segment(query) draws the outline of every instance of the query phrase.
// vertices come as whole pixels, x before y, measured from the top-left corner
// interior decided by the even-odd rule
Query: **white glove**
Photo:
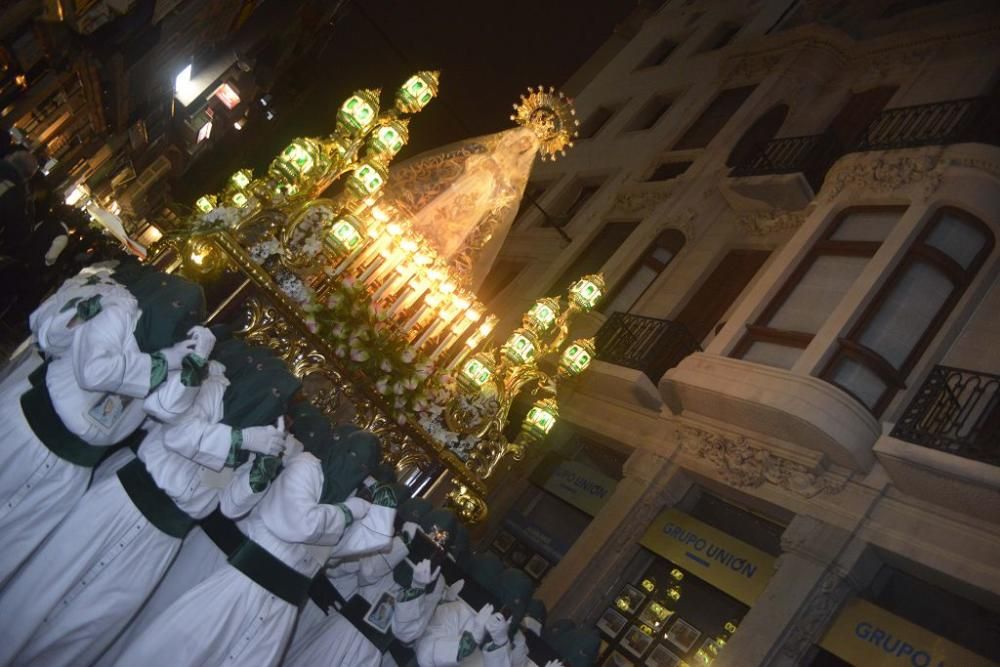
[[[489,616],[485,624],[485,629],[492,641],[496,646],[504,646],[508,641],[508,633],[510,621],[503,614],[496,612]]]
[[[443,601],[450,602],[458,600],[461,592],[464,586],[464,579],[460,579],[453,584],[446,586],[442,594]]]
[[[215,336],[208,328],[201,326],[195,326],[187,332],[189,339],[194,341],[194,353],[203,359],[207,360],[213,349],[216,342]]]
[[[546,663],[544,667],[564,667],[564,664],[559,660],[550,660],[550,661]]]
[[[167,363],[168,370],[176,370],[181,369],[183,358],[194,351],[195,343],[193,339],[185,339],[168,348],[165,348],[160,351]]]
[[[493,614],[493,604],[487,603],[478,611],[471,621],[471,625],[470,632],[477,643],[482,643],[486,629],[486,625],[488,621]]]
[[[355,522],[356,521],[363,518],[368,512],[372,504],[358,497],[350,497],[341,504],[349,510]]]
[[[285,442],[285,435],[278,429],[272,426],[257,426],[242,429],[242,449],[265,455],[279,455],[283,450]]]
[[[413,569],[412,581],[415,587],[428,588],[437,578],[440,573],[440,567],[435,568],[432,573],[432,566],[429,559],[423,559]]]
[[[285,435],[284,452],[283,458],[287,460],[292,458],[300,453],[304,452],[304,445],[296,438],[292,434]]]

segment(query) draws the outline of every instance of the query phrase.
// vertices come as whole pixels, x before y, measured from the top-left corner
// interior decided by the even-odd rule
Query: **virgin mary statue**
[[[407,220],[411,229],[424,238],[453,269],[465,276],[467,287],[477,290],[491,267],[515,218],[533,162],[542,144],[536,132],[526,126],[462,141],[423,153],[392,167],[384,202],[398,210],[402,219]]]

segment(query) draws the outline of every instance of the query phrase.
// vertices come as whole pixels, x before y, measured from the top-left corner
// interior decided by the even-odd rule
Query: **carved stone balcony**
[[[1000,131],[995,120],[997,106],[991,98],[976,97],[882,110],[851,142],[844,145],[830,131],[814,135],[776,138],[763,144],[744,161],[733,168],[722,192],[735,210],[751,210],[764,202],[768,207],[792,211],[802,209],[819,191],[830,168],[839,158],[848,153],[912,148],[931,145],[947,145],[970,142],[1000,145]]]
[[[1000,521],[1000,375],[937,365],[918,389],[890,435],[881,437],[875,447],[875,452],[898,488],[904,492],[974,516]]]
[[[706,353],[695,353],[688,356],[663,376],[658,386],[666,403],[680,406],[682,416],[724,423],[735,429],[749,433],[760,439],[777,441],[792,449],[797,448],[819,452],[829,462],[855,471],[868,471],[875,461],[872,449],[881,432],[879,424],[866,409],[844,392],[816,377],[792,373],[786,370]]]
[[[607,319],[596,334],[596,343],[598,360],[584,381],[589,391],[628,402],[635,402],[648,409],[659,409],[662,405],[656,383],[666,370],[675,366],[687,355],[700,350],[700,345],[683,325],[670,321],[617,312]]]

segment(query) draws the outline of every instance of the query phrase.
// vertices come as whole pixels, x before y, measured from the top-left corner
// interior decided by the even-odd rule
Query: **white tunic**
[[[400,643],[409,644],[421,636],[436,607],[444,588],[444,582],[439,580],[432,584],[430,591],[409,600],[401,601],[403,588],[394,581],[393,568],[405,557],[407,550],[402,540],[396,537],[391,554],[376,554],[360,558],[358,576],[365,582],[355,592],[372,605],[377,604],[383,593],[388,593],[396,599],[391,624],[392,634]],[[347,619],[334,610],[323,622],[303,632],[291,648],[284,663],[288,667],[307,667],[313,665],[348,665],[360,667],[379,667],[383,661],[383,654]]]
[[[116,475],[91,488],[74,509],[0,596],[0,634],[4,639],[0,654],[0,664],[16,653],[11,664],[48,666],[90,664],[110,644],[158,583],[176,554],[182,540],[159,531],[136,507]],[[182,511],[197,519],[213,510],[218,501],[218,490],[202,488],[196,459],[219,470],[224,465],[230,444],[229,437],[201,438],[197,424],[205,431],[221,416],[221,396],[227,383],[219,370],[200,387],[185,387],[179,380],[180,373],[173,371],[163,387],[144,401],[149,412],[167,423],[153,422],[137,454],[154,480]],[[163,396],[179,396],[170,404]]]
[[[416,644],[417,661],[420,667],[450,667],[476,665],[487,667],[507,667],[511,665],[509,643],[492,651],[476,650],[460,661],[458,655],[463,633],[471,630],[476,613],[467,603],[460,599],[438,605],[425,631]]]
[[[92,445],[109,445],[124,439],[140,425],[144,417],[141,399],[149,392],[151,362],[149,355],[140,353],[132,334],[140,314],[132,297],[119,296],[102,299],[103,308],[100,314],[76,327],[70,350],[50,363],[45,381],[54,408],[68,430]],[[77,465],[57,456],[38,439],[24,417],[19,399],[0,402],[0,533],[7,544],[0,552],[0,588],[72,508],[85,491],[91,478],[92,468]],[[103,412],[103,405],[120,400],[125,404],[120,411]]]
[[[298,613],[298,608],[261,587],[235,568],[228,565],[179,599],[159,616],[144,633],[128,646],[116,663],[122,667],[140,665],[145,667],[201,665],[210,666],[238,664],[244,667],[276,665],[281,657]],[[347,522],[342,508],[319,503],[323,482],[323,473],[319,460],[304,451],[291,459],[261,501],[241,523],[247,536],[274,556],[307,578],[314,576],[342,536]]]

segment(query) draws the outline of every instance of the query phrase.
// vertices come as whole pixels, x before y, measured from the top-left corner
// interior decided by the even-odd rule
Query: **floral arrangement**
[[[195,218],[192,225],[193,231],[202,232],[208,232],[234,228],[241,219],[241,210],[236,208],[218,207]]]
[[[332,222],[335,216],[335,210],[328,206],[313,206],[308,208],[293,229],[288,243],[289,249],[293,254],[305,258],[315,258],[322,250],[322,235]]]

